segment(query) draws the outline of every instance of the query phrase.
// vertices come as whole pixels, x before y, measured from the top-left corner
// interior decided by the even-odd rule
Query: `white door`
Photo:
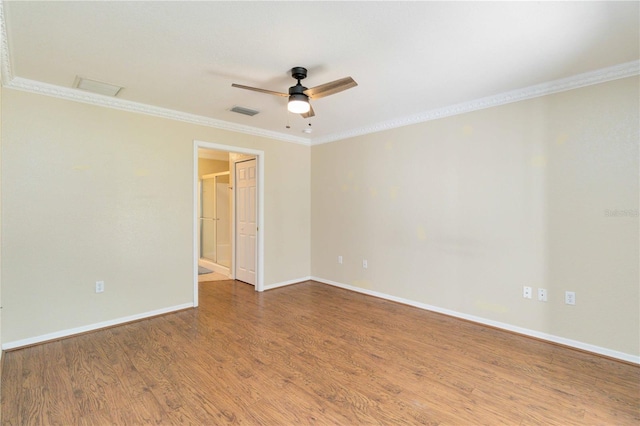
[[[257,200],[256,181],[257,174],[256,165],[256,159],[236,163],[235,181],[236,193],[236,268],[235,279],[254,285],[256,282],[256,255],[257,213],[256,204]]]

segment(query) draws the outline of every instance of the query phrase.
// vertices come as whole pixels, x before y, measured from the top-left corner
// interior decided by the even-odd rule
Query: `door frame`
[[[198,234],[198,184],[199,180],[198,171],[198,149],[201,148],[227,152],[252,155],[256,157],[257,163],[257,200],[256,204],[257,212],[257,226],[258,228],[256,238],[257,251],[256,266],[256,280],[255,291],[261,292],[264,291],[264,173],[265,155],[264,151],[197,140],[193,140],[193,203],[192,218],[193,228],[192,232],[193,236],[193,301],[194,307],[198,306],[198,261],[199,257]],[[233,268],[235,268],[235,241],[232,256]],[[232,229],[232,239],[235,238],[235,217]],[[230,170],[230,173],[235,173],[235,163],[234,170]]]

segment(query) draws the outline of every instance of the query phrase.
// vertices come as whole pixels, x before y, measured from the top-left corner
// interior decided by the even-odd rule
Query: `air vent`
[[[106,83],[93,80],[87,79],[77,76],[74,83],[74,87],[87,91],[103,95],[112,96],[116,96],[122,89],[122,87]]]
[[[239,106],[234,106],[234,107],[230,109],[230,111],[249,116],[253,116],[259,113],[259,111]]]

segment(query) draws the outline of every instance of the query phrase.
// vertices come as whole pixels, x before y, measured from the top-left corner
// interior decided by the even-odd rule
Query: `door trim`
[[[192,185],[193,191],[192,227],[193,245],[193,299],[194,307],[198,306],[198,260],[199,256],[198,237],[198,183],[199,179],[198,172],[198,148],[209,149],[243,154],[254,155],[257,161],[258,174],[257,191],[257,225],[258,229],[256,237],[257,241],[256,282],[255,291],[264,292],[264,185],[265,155],[264,151],[239,147],[204,141],[193,140],[193,181]]]

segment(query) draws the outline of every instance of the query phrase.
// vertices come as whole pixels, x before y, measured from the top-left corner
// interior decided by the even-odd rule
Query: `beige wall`
[[[314,147],[309,147],[5,89],[1,94],[2,109],[1,136],[2,342],[12,342],[192,302],[193,139],[265,151],[265,285],[275,284],[311,275],[473,316],[639,356],[640,300],[638,284],[638,78],[627,79]],[[522,285],[548,288],[548,303],[522,299]],[[565,306],[562,299],[565,290],[577,291],[577,306]],[[106,280],[106,292],[95,295],[94,281]],[[362,269],[362,258],[368,259],[369,269]],[[336,262],[337,255],[345,257],[343,266]]]
[[[3,342],[7,343],[193,302],[193,141],[198,140],[265,151],[265,259],[264,284],[268,285],[310,276],[310,147],[48,97],[7,89],[3,91],[2,130],[2,242]],[[95,294],[95,280],[105,280],[105,293]]]
[[[444,309],[637,356],[640,352],[638,213],[638,154],[639,137],[638,78],[634,77],[411,126],[312,147],[312,276],[414,301]],[[547,288],[549,301],[524,300],[521,293],[523,285]],[[564,291],[576,291],[577,305],[564,304]],[[614,210],[627,211],[626,216],[611,217]],[[368,269],[362,269],[362,259],[368,259]],[[344,265],[337,264],[338,255],[344,256]]]
[[[229,161],[216,160],[212,159],[202,158],[198,158],[198,174],[200,179],[205,175],[223,172],[230,170],[229,165]]]
[[[2,333],[1,335],[2,326],[1,322],[2,318],[2,308],[1,310],[2,302],[1,296],[2,282],[2,246],[0,243],[0,347],[2,343]],[[2,97],[3,91],[2,84],[0,84],[0,164],[1,166],[2,160],[2,119],[1,121],[2,113]],[[0,166],[0,240],[1,242],[2,238],[2,185],[1,186],[2,179],[2,170]],[[1,360],[2,355],[2,351],[0,348],[0,358]],[[2,66],[2,60],[0,60],[0,66]],[[2,42],[2,37],[0,37],[0,42]],[[0,372],[1,373],[1,367]]]

